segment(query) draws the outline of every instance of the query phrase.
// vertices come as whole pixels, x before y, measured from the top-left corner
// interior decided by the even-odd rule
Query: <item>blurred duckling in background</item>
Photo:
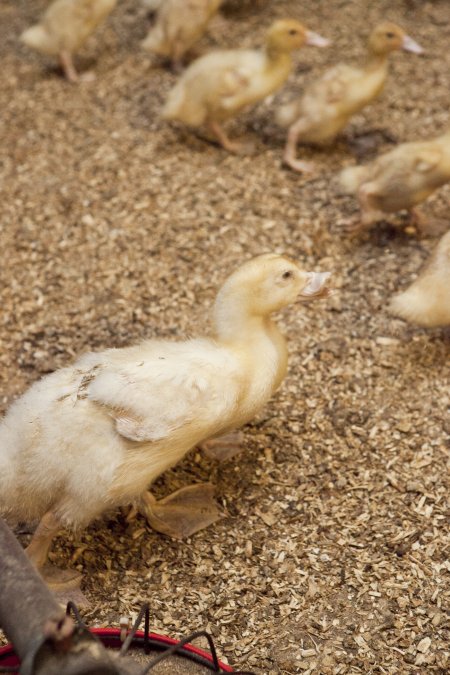
[[[145,40],[141,43],[144,50],[157,54],[170,60],[173,68],[178,69],[182,64],[183,56],[205,32],[209,21],[217,12],[223,0],[164,0],[157,9],[157,14],[155,23],[150,30]]]
[[[344,64],[339,64],[329,70],[317,81],[311,85],[300,99],[281,107],[275,116],[279,125],[289,128],[284,154],[284,162],[295,171],[310,172],[314,170],[313,164],[295,159],[297,141],[315,144],[327,144],[332,142],[354,114],[360,111],[380,94],[384,86],[388,72],[388,58],[390,53],[401,49],[418,54],[422,53],[423,49],[398,26],[392,23],[382,23],[375,28],[369,37],[368,48],[368,60],[365,67],[354,67]]]
[[[425,327],[450,326],[450,230],[442,237],[424,270],[413,284],[405,291],[395,296],[390,303],[389,311],[409,322]]]
[[[294,20],[278,20],[271,25],[267,34],[265,48],[261,50],[222,50],[205,55],[191,64],[170,93],[162,114],[165,119],[178,120],[193,127],[206,126],[223,148],[231,152],[238,152],[242,150],[241,145],[230,140],[221,126],[225,120],[234,116],[244,107],[260,101],[280,87],[285,82],[292,68],[292,52],[304,45],[326,46],[328,41],[307,29],[300,23]]]
[[[270,316],[290,304],[326,296],[328,273],[306,273],[294,262],[282,255],[266,254],[245,263],[227,279],[218,293],[214,307],[214,337],[174,342],[163,340],[149,340],[132,347],[87,354],[73,364],[41,379],[13,404],[0,425],[0,514],[24,522],[41,519],[27,551],[29,556],[50,584],[60,590],[73,588],[80,580],[80,574],[49,567],[47,557],[53,539],[62,527],[81,528],[108,509],[138,500],[139,506],[153,528],[174,537],[188,536],[218,519],[218,511],[212,497],[210,484],[186,487],[158,502],[146,489],[162,473],[180,461],[191,448],[204,441],[227,433],[251,420],[281,384],[287,370],[287,350],[285,340]]]
[[[117,0],[56,0],[47,9],[41,21],[23,32],[20,38],[24,44],[44,54],[51,56],[58,56],[66,78],[71,82],[75,82],[80,79],[73,63],[73,54],[77,52],[97,26],[107,17],[117,4]]]
[[[430,141],[404,143],[377,158],[372,162],[366,165],[346,168],[340,175],[341,186],[345,192],[357,195],[361,210],[361,216],[356,223],[349,224],[345,229],[349,232],[357,232],[368,227],[384,218],[386,213],[399,211],[404,209],[409,211],[413,224],[420,229],[426,231],[428,223],[424,216],[416,211],[415,206],[425,200],[436,190],[450,180],[450,131]]]

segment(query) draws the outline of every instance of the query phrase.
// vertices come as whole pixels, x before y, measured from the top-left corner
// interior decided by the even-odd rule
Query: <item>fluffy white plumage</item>
[[[240,426],[253,417],[282,381],[286,370],[286,348],[283,338],[267,315],[293,301],[309,286],[309,295],[320,295],[324,280],[320,274],[312,280],[293,263],[280,256],[261,256],[238,269],[226,282],[219,293],[215,307],[216,338],[174,342],[149,340],[133,347],[86,354],[73,364],[41,379],[13,404],[0,426],[0,512],[21,520],[38,519],[50,510],[61,524],[72,527],[84,525],[107,508],[131,501],[143,493],[157,476],[180,460],[196,444]],[[286,271],[290,271],[286,282],[281,275]]]

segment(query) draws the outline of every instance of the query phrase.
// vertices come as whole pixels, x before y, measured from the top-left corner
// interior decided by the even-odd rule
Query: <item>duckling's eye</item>
[[[293,278],[294,275],[292,271],[290,269],[289,271],[285,271],[282,275],[283,280],[284,279],[288,279]]]
[[[289,31],[289,35],[297,35],[298,33],[299,32],[295,29],[290,29]]]
[[[391,32],[387,32],[386,35],[386,37],[391,39],[395,37],[395,34]]]

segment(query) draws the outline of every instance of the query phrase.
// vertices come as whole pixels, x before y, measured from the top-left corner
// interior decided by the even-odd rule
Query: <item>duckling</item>
[[[390,53],[401,49],[418,54],[422,53],[423,49],[396,24],[386,22],[377,26],[370,35],[368,43],[368,60],[366,66],[361,68],[340,63],[326,72],[322,78],[312,84],[301,98],[280,108],[276,116],[278,124],[289,128],[284,154],[284,162],[295,171],[310,172],[314,170],[314,165],[296,159],[296,146],[299,139],[304,143],[323,144],[331,143],[353,115],[362,109],[380,94],[384,86],[388,72],[388,58]]]
[[[33,26],[23,32],[20,38],[24,44],[44,54],[52,56],[58,56],[66,78],[71,82],[75,82],[80,79],[73,63],[73,55],[83,44],[89,36],[103,20],[107,17],[117,4],[117,0],[55,0],[47,9],[40,23]]]
[[[401,317],[406,320],[424,327],[450,326],[450,230],[442,237],[428,263],[416,281],[407,289],[393,298],[389,307],[390,312]]]
[[[387,153],[381,155],[368,165],[349,167],[340,174],[341,185],[345,192],[357,194],[361,209],[361,217],[358,222],[346,226],[347,232],[357,232],[380,220],[388,213],[405,209],[409,211],[414,224],[422,229],[426,229],[427,224],[423,216],[416,211],[414,207],[425,200],[436,190],[450,180],[450,131],[430,141],[410,142],[402,144]]]
[[[158,502],[146,489],[158,476],[181,460],[190,449],[205,440],[225,434],[249,421],[280,385],[286,373],[287,353],[285,340],[270,316],[289,304],[327,296],[327,273],[306,273],[294,262],[282,255],[266,254],[246,262],[225,281],[216,298],[214,309],[214,333],[212,337],[176,342],[150,339],[136,346],[85,354],[73,364],[44,377],[13,404],[0,424],[0,514],[24,522],[41,519],[27,551],[29,556],[50,584],[60,589],[71,588],[81,580],[78,573],[52,568],[46,560],[53,539],[62,527],[81,528],[108,509],[136,501],[152,527],[171,536],[188,536],[217,519],[217,509],[211,501],[211,484],[189,486]]]
[[[231,141],[222,128],[221,123],[237,114],[242,108],[261,100],[280,87],[289,75],[292,65],[292,52],[304,45],[326,46],[328,41],[307,29],[299,22],[292,20],[278,20],[270,26],[266,39],[266,44],[264,50],[224,50],[211,53],[199,58],[190,65],[171,92],[162,114],[165,119],[178,120],[194,127],[205,125],[217,139],[222,147],[231,152],[238,152],[242,149],[240,145]]]
[[[204,33],[208,23],[220,7],[222,0],[165,0],[158,9],[156,21],[145,39],[141,44],[143,49],[171,60],[173,68],[178,69],[181,65],[183,56]]]

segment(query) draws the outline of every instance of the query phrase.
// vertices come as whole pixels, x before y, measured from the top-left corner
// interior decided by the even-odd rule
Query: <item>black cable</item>
[[[77,625],[83,628],[87,628],[87,626],[83,620],[78,608],[74,602],[73,601],[69,601],[66,606],[66,615],[70,616],[70,614],[72,614],[76,621]]]
[[[143,617],[145,614],[145,623],[146,633],[145,631],[146,641],[144,637],[144,645],[148,640],[149,614],[149,606],[146,602],[142,607],[134,624],[126,638],[120,650],[119,655],[120,657],[124,657],[128,651],[134,638],[137,631],[141,623]]]

